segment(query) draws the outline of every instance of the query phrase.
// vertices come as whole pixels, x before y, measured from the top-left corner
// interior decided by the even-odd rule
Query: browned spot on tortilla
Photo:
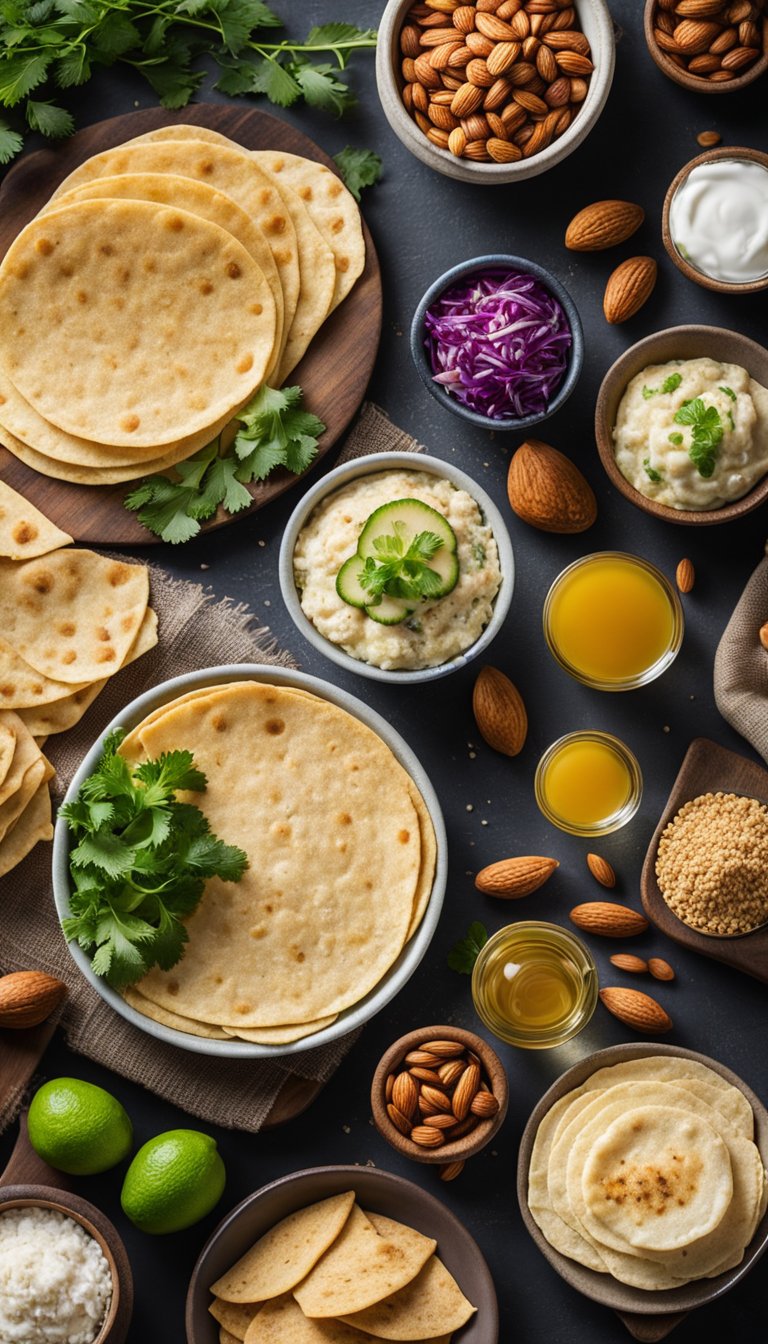
[[[339,823],[343,825],[348,825],[352,824],[352,818],[347,812],[343,812],[339,814],[338,819]]]
[[[47,238],[44,237],[37,240],[35,247],[36,251],[41,255],[46,256],[50,255],[54,249],[53,243]]]
[[[111,586],[116,587],[120,586],[129,580],[131,567],[120,563],[115,563],[111,568],[109,572],[109,582]],[[105,615],[112,615],[111,609],[105,611]]]
[[[76,627],[74,623],[70,621],[65,621],[60,624],[59,629],[60,634],[65,637],[72,637],[76,632]]]
[[[199,166],[199,171],[204,175],[211,175],[214,170],[214,163],[209,159],[200,161]]]
[[[199,290],[201,294],[205,295],[212,294],[214,287],[211,281],[206,279],[201,282],[199,286]]]
[[[264,226],[266,231],[273,234],[281,234],[285,231],[287,222],[285,216],[279,215],[273,215],[270,219],[266,221]]]
[[[98,249],[101,254],[105,256],[109,256],[113,255],[114,250],[111,244],[107,243],[100,244]]]
[[[26,521],[20,521],[13,529],[12,535],[15,542],[20,545],[26,544],[35,540],[38,535],[38,530],[33,524]]]
[[[134,413],[132,413],[121,417],[120,426],[125,432],[133,432],[140,427],[140,417]]]
[[[279,735],[283,733],[285,729],[285,724],[283,720],[279,719],[271,719],[266,722],[265,727],[266,732],[272,735]]]
[[[312,200],[313,196],[312,188],[309,186],[305,186],[300,189],[299,194],[302,199],[308,201]]]
[[[226,731],[228,727],[228,723],[226,717],[221,714],[216,714],[212,716],[211,722],[216,732],[222,732]]]
[[[87,292],[83,290],[78,290],[76,296],[77,302],[82,305],[85,305],[88,301],[88,296]]]
[[[243,1002],[235,1005],[234,1010],[238,1015],[247,1015],[251,1010],[251,1005],[247,1002]]]
[[[331,225],[332,232],[337,233],[343,230],[344,226],[344,220],[342,217],[338,217],[334,219]]]
[[[346,256],[338,257],[336,264],[339,271],[345,273],[349,268],[350,263],[348,258]]]
[[[240,359],[236,367],[237,372],[243,374],[248,372],[253,367],[253,357],[251,354],[247,354]]]
[[[103,663],[113,662],[116,656],[114,648],[110,645],[109,647],[100,649],[96,656],[96,662]]]
[[[342,186],[337,180],[329,184],[328,194],[333,198],[337,197],[342,192]]]
[[[0,694],[3,698],[10,699],[15,695],[16,689],[15,684],[5,683],[0,688]]]
[[[263,311],[263,307],[260,303],[256,303],[251,306],[250,312],[256,315],[260,315]]]
[[[62,657],[62,662],[66,665],[71,665],[77,658],[77,653],[73,650],[68,650]]]
[[[405,844],[409,842],[410,838],[410,832],[405,829],[398,832],[398,839],[400,843]]]
[[[178,994],[179,990],[179,985],[178,981],[174,980],[170,980],[167,986],[169,994],[174,996]]]
[[[240,277],[242,273],[240,267],[236,262],[232,261],[227,264],[226,271],[228,276],[233,279],[241,278]]]
[[[107,642],[110,640],[110,636],[109,631],[103,626],[96,631],[97,637],[100,642]]]
[[[43,570],[37,570],[31,576],[31,585],[38,594],[47,594],[52,591],[54,584],[53,576],[50,572]]]

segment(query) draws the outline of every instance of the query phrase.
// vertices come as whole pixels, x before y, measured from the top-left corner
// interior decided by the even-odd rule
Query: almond
[[[518,34],[513,27],[491,14],[478,12],[475,17],[475,26],[478,32],[494,42],[504,42],[517,40]]]
[[[679,591],[686,595],[693,589],[695,581],[695,572],[694,567],[690,559],[684,558],[679,563],[676,570],[676,581]]]
[[[675,13],[684,18],[701,19],[718,14],[723,7],[723,0],[680,0],[675,6]]]
[[[640,206],[625,201],[612,199],[593,203],[577,213],[570,222],[566,231],[565,244],[569,250],[582,251],[595,251],[614,246],[628,239],[643,223],[644,211]]]
[[[499,1103],[495,1096],[489,1091],[478,1091],[472,1101],[470,1108],[470,1113],[480,1118],[485,1119],[495,1116],[499,1110]]]
[[[506,756],[517,756],[522,749],[527,735],[528,721],[525,706],[518,690],[505,674],[490,665],[481,669],[474,686],[472,706],[478,729],[488,745]]]
[[[41,971],[22,971],[8,974],[0,978],[0,1028],[22,1029],[38,1025],[48,1018],[66,996],[67,988],[61,981]]]
[[[591,74],[594,68],[593,64],[588,57],[580,53],[569,51],[559,51],[555,53],[555,58],[558,68],[565,74],[576,76],[583,76]]]
[[[685,19],[680,23],[676,25],[674,36],[675,41],[679,48],[687,55],[693,55],[706,51],[712,41],[716,39],[722,29],[717,23]]]
[[[415,1049],[407,1054],[404,1063],[410,1066],[415,1065],[430,1067],[437,1065],[441,1062],[438,1057],[427,1051]]]
[[[442,1130],[455,1128],[459,1123],[454,1115],[450,1112],[439,1112],[437,1113],[425,1113],[423,1117],[423,1123],[432,1127],[437,1128]]]
[[[542,441],[531,439],[525,441],[516,451],[510,463],[507,482],[508,497],[513,510],[525,523],[547,532],[568,534],[582,532],[592,526],[597,516],[597,505],[593,491],[581,472],[568,457]]]
[[[448,147],[449,151],[454,155],[458,157],[462,155],[467,143],[467,135],[461,127],[456,127],[449,133]]]
[[[463,1054],[465,1048],[461,1043],[456,1041],[439,1040],[430,1042],[424,1044],[423,1048],[430,1053],[435,1055],[445,1060],[454,1060]]]
[[[566,106],[570,100],[571,96],[570,81],[566,76],[561,76],[551,83],[548,88],[543,94],[544,101],[552,108],[557,108]]]
[[[721,64],[723,72],[733,72],[741,70],[747,65],[753,62],[757,57],[758,53],[756,48],[744,46],[734,48],[725,54],[722,58]]]
[[[437,1088],[428,1084],[423,1084],[420,1092],[420,1096],[429,1108],[430,1112],[450,1112],[452,1108],[450,1100],[445,1092],[441,1088]]]
[[[467,1067],[456,1085],[451,1101],[451,1108],[458,1121],[462,1121],[468,1118],[472,1103],[479,1089],[480,1081],[480,1066],[473,1063]]]
[[[652,257],[641,256],[628,259],[622,263],[612,272],[606,284],[603,301],[604,314],[608,322],[613,325],[622,323],[635,315],[649,298],[655,286],[657,275],[657,263]]]
[[[634,973],[647,973],[649,969],[649,964],[642,958],[629,954],[614,954],[609,959],[612,964],[625,972]]]
[[[475,7],[471,5],[461,5],[453,11],[452,20],[454,28],[461,33],[466,35],[474,30],[475,20]]]
[[[389,1119],[398,1131],[406,1137],[410,1135],[411,1131],[411,1122],[393,1103],[389,1103],[386,1108]]]
[[[410,1130],[410,1137],[413,1142],[420,1146],[428,1148],[435,1148],[444,1144],[445,1140],[445,1135],[441,1130],[433,1126],[420,1125]]]
[[[417,1079],[421,1082],[425,1082],[440,1087],[442,1086],[442,1081],[436,1071],[422,1066],[411,1066],[408,1072],[413,1079]]]
[[[671,1030],[673,1025],[669,1016],[657,1001],[643,992],[628,988],[610,987],[599,991],[599,997],[606,1008],[624,1024],[638,1031],[652,1034]]]
[[[387,1075],[385,1086],[385,1102],[389,1103],[392,1099],[395,1075],[391,1073]]]
[[[463,118],[478,110],[483,101],[484,90],[479,86],[466,82],[455,92],[450,111],[458,118]]]
[[[418,1096],[418,1087],[412,1076],[405,1071],[398,1074],[395,1078],[392,1091],[392,1103],[402,1116],[409,1120],[414,1114],[417,1108]]]
[[[654,957],[649,959],[648,964],[648,968],[652,976],[657,979],[664,981],[671,981],[675,979],[675,974],[674,970],[668,962],[661,958]]]
[[[440,1179],[445,1182],[449,1182],[455,1179],[460,1175],[464,1168],[465,1164],[465,1160],[458,1160],[451,1163],[441,1166],[439,1170]]]
[[[446,1064],[441,1065],[438,1071],[441,1082],[445,1087],[452,1087],[464,1071],[465,1065],[462,1061],[457,1059],[448,1061]]]
[[[504,899],[516,899],[532,893],[544,884],[559,865],[557,860],[536,856],[525,856],[506,859],[487,866],[478,873],[475,879],[475,887],[486,894]]]
[[[574,907],[570,912],[570,918],[574,924],[586,932],[609,937],[620,937],[633,936],[648,930],[648,922],[640,913],[621,905],[610,902],[589,902]]]
[[[521,46],[518,41],[510,41],[497,43],[487,58],[487,69],[495,78],[505,73],[515,62],[520,54]]]
[[[593,877],[603,886],[610,889],[614,888],[616,884],[616,874],[611,864],[601,856],[593,853],[588,853],[586,860],[588,868]]]
[[[481,88],[490,88],[494,82],[496,77],[489,71],[489,67],[484,59],[479,57],[474,57],[467,63],[465,72],[467,81]]]
[[[522,153],[518,146],[509,140],[492,137],[487,140],[486,145],[488,153],[493,160],[498,163],[515,162],[522,158]]]

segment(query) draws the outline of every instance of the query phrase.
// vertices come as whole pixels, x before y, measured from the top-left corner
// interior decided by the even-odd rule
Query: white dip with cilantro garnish
[[[8,1208],[0,1216],[0,1339],[3,1344],[90,1344],[98,1335],[110,1304],[112,1293],[112,1278],[108,1263],[98,1243],[78,1222],[56,1210],[40,1206]]]
[[[476,500],[447,480],[426,472],[398,469],[361,476],[328,496],[319,504],[300,533],[294,552],[294,572],[302,609],[319,633],[355,658],[386,670],[424,668],[443,664],[472,645],[488,623],[502,579],[496,542]],[[382,510],[377,534],[382,544],[372,543],[372,569],[390,555],[388,534],[402,537],[405,550],[419,537],[418,502],[429,507],[424,512],[424,529],[434,534],[428,510],[435,510],[449,525],[446,536],[454,535],[458,570],[435,598],[419,596],[403,599],[392,585],[366,609],[340,596],[336,586],[340,569],[356,554],[363,529],[377,510]],[[434,554],[422,552],[426,567],[439,566],[454,543],[452,539]],[[390,520],[385,508],[400,500],[409,506],[404,513],[394,509]],[[396,604],[400,600],[408,608],[401,620]],[[402,518],[416,519],[410,535]],[[417,565],[414,592],[420,583]],[[358,592],[361,602],[368,595]],[[359,570],[366,564],[361,556]]]
[[[768,470],[768,390],[755,382],[744,368],[705,357],[649,366],[630,381],[619,405],[613,433],[617,466],[629,483],[645,497],[679,510],[712,510],[745,495]]]

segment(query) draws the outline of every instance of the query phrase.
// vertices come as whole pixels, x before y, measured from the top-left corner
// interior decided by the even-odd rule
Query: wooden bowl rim
[[[112,1288],[110,1304],[100,1329],[91,1344],[106,1344],[117,1318],[121,1303],[131,1309],[133,1295],[129,1261],[122,1239],[113,1224],[92,1204],[71,1192],[41,1185],[24,1184],[0,1187],[0,1214],[11,1208],[36,1207],[49,1208],[73,1219],[97,1242],[109,1266]],[[112,1245],[118,1248],[116,1255]]]
[[[765,40],[768,29],[768,18],[763,18],[763,53],[747,71],[730,81],[714,82],[680,69],[666,55],[655,40],[653,18],[658,5],[658,0],[646,0],[644,16],[644,34],[649,53],[660,71],[679,85],[692,91],[711,94],[734,92],[746,87],[768,69],[768,45]]]
[[[421,1163],[445,1165],[450,1162],[464,1160],[478,1153],[498,1132],[507,1114],[509,1094],[506,1072],[497,1053],[490,1044],[474,1032],[456,1026],[438,1025],[414,1029],[396,1040],[383,1054],[374,1073],[371,1088],[371,1104],[374,1122],[380,1134],[400,1153]],[[409,1051],[428,1040],[456,1040],[476,1053],[481,1060],[493,1092],[499,1103],[499,1109],[495,1116],[480,1121],[474,1130],[452,1143],[446,1143],[438,1149],[425,1149],[416,1144],[397,1130],[387,1115],[384,1089],[387,1076]]]
[[[710,290],[731,295],[746,293],[756,293],[768,288],[768,274],[755,281],[732,282],[724,281],[711,277],[695,268],[679,253],[672,239],[669,226],[669,217],[672,201],[677,191],[693,169],[705,163],[733,159],[757,163],[768,170],[768,153],[745,146],[718,146],[696,156],[683,165],[672,180],[667,190],[662,207],[662,240],[669,257],[686,278]]]
[[[649,499],[636,490],[623,475],[616,464],[612,438],[612,426],[607,426],[607,404],[617,378],[625,377],[624,387],[629,380],[624,374],[625,365],[633,362],[633,357],[643,347],[648,353],[648,362],[653,362],[653,346],[659,339],[695,333],[703,338],[711,336],[714,345],[718,338],[726,337],[742,344],[748,353],[757,351],[768,360],[768,349],[738,332],[705,324],[692,323],[666,328],[642,338],[629,347],[610,365],[601,382],[595,405],[595,439],[601,462],[612,484],[633,504],[654,517],[681,525],[709,525],[733,521],[763,504],[768,497],[768,473],[742,497],[716,509],[710,510],[677,510]]]

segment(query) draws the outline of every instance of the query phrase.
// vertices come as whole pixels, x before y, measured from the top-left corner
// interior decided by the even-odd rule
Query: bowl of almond
[[[395,1041],[381,1058],[372,1079],[371,1100],[373,1119],[380,1134],[401,1154],[419,1162],[439,1165],[441,1179],[448,1181],[459,1175],[467,1159],[480,1151],[494,1137],[505,1119],[508,1105],[508,1085],[505,1071],[496,1052],[480,1035],[460,1028],[443,1025],[417,1028]]]
[[[646,41],[651,56],[660,70],[678,84],[695,92],[722,93],[737,91],[758,78],[768,69],[768,20],[764,0],[646,0],[644,24]]]
[[[615,53],[613,24],[605,0],[437,0],[389,0],[381,19],[375,68],[381,106],[395,134],[418,159],[444,174],[468,183],[501,184],[535,176],[556,165],[582,143],[600,116],[612,83]]]

